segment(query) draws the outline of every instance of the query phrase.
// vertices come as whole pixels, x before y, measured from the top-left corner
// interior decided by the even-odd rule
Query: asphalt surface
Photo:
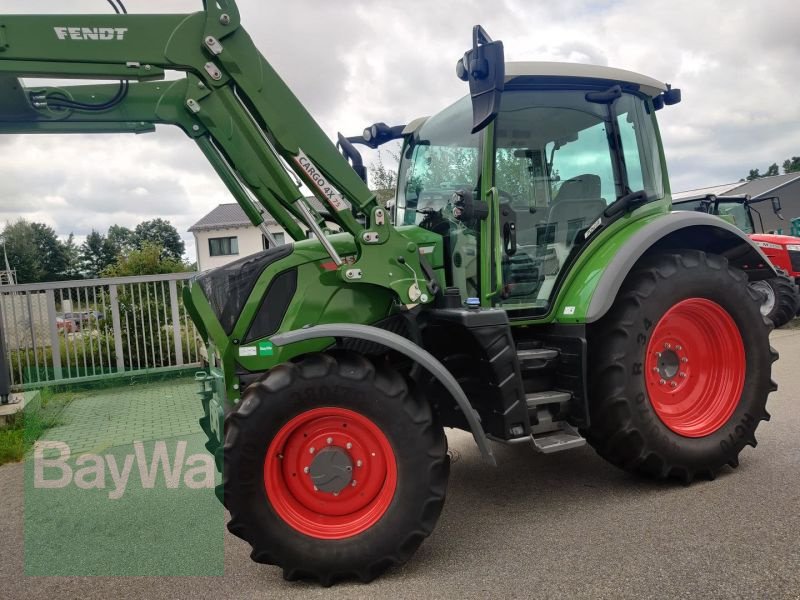
[[[800,399],[795,392],[800,382],[800,330],[774,332],[773,344],[782,355],[773,370],[781,390],[771,395],[768,406],[773,418],[759,427],[757,449],[744,448],[739,469],[726,469],[714,482],[700,481],[689,486],[643,481],[613,468],[587,448],[549,456],[536,455],[526,447],[496,446],[498,468],[483,465],[468,435],[458,432],[447,433],[456,458],[452,466],[447,503],[436,530],[407,565],[389,572],[371,584],[341,583],[327,590],[310,584],[284,582],[278,569],[250,562],[248,545],[226,533],[224,577],[172,578],[107,578],[23,577],[22,465],[0,467],[0,598],[464,598],[509,597],[544,598],[800,598]]]

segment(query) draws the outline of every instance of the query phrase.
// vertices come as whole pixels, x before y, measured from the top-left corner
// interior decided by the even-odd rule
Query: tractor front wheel
[[[223,468],[224,503],[231,515],[229,530],[251,544],[254,561],[281,566],[286,579],[315,579],[328,586],[338,579],[355,577],[368,582],[390,566],[406,562],[434,527],[444,502],[449,466],[444,430],[435,421],[429,403],[412,396],[403,378],[393,370],[377,366],[362,356],[351,353],[316,354],[273,368],[261,382],[250,385],[236,411],[227,416]]]
[[[800,293],[797,286],[791,278],[780,272],[776,277],[770,279],[757,281],[750,283],[750,287],[760,294],[762,299],[761,306],[761,314],[771,320],[776,328],[781,327],[794,318],[800,308]]]
[[[693,250],[647,258],[626,279],[609,313],[589,331],[591,371],[590,426],[585,436],[601,456],[623,469],[658,478],[676,477],[689,484],[698,474],[712,479],[723,465],[738,466],[738,456],[745,445],[756,446],[755,431],[761,421],[770,418],[765,409],[768,394],[776,388],[770,377],[771,363],[778,357],[769,344],[770,323],[760,314],[758,296],[748,287],[746,275],[729,267],[726,259]]]

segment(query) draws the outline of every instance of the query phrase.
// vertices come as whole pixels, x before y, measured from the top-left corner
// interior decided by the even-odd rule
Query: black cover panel
[[[260,275],[269,265],[290,255],[293,250],[293,244],[285,244],[235,261],[197,276],[195,280],[200,286],[218,318],[227,335],[231,334],[242,309]]]
[[[291,269],[280,274],[272,280],[263,298],[258,311],[245,337],[245,343],[258,339],[266,337],[275,333],[280,325],[297,288],[297,269]]]

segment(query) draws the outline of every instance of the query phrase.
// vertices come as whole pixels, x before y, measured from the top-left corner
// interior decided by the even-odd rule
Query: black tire
[[[791,278],[780,272],[775,278],[750,283],[750,286],[762,296],[761,314],[770,319],[776,328],[782,327],[794,318],[800,308],[800,293],[797,286]]]
[[[391,369],[376,366],[360,354],[343,353],[310,355],[295,363],[284,363],[271,370],[262,381],[249,386],[237,410],[226,417],[223,478],[224,502],[231,515],[229,530],[252,545],[251,558],[257,562],[281,566],[286,580],[313,579],[327,586],[340,579],[357,578],[365,582],[372,580],[390,566],[405,563],[434,528],[444,503],[449,467],[446,439],[427,402],[413,397],[401,376]],[[290,420],[313,409],[335,407],[351,410],[372,421],[386,437],[394,454],[397,468],[397,486],[390,504],[378,521],[361,533],[342,539],[326,540],[304,534],[285,521],[270,503],[265,487],[264,464],[270,442]]]
[[[755,431],[760,421],[770,419],[765,407],[768,394],[778,388],[770,379],[771,365],[778,357],[768,342],[771,324],[760,314],[758,297],[748,288],[746,276],[740,271],[730,268],[725,258],[696,251],[681,251],[674,254],[659,255],[646,259],[628,276],[608,314],[589,330],[590,372],[590,427],[584,432],[589,442],[601,456],[622,469],[659,479],[674,477],[688,484],[698,475],[712,479],[723,465],[737,466],[739,454],[745,445],[756,446]],[[677,433],[660,418],[648,393],[645,368],[651,334],[655,336],[659,320],[671,307],[688,298],[702,298],[718,304],[732,319],[742,338],[745,370],[742,392],[730,416],[717,429],[699,437],[688,437]],[[728,360],[728,356],[720,356],[721,361]]]

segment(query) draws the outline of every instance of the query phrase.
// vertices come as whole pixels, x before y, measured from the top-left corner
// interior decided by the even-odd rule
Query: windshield
[[[517,252],[504,252],[502,262],[504,287],[500,295],[500,303],[521,308],[547,309],[560,275],[571,256],[585,241],[590,227],[598,221],[607,206],[631,192],[644,191],[648,202],[665,197],[657,134],[646,100],[634,94],[624,93],[609,105],[587,101],[587,90],[566,90],[509,90],[505,92],[495,130],[495,183],[501,199],[501,213],[515,223]]]
[[[400,162],[395,222],[400,225],[415,224],[442,235],[445,255],[445,276],[447,285],[458,287],[465,298],[479,296],[479,224],[475,221],[463,223],[453,217],[453,197],[456,192],[466,191],[477,198],[480,186],[481,156],[480,146],[483,138],[481,133],[471,134],[472,112],[470,97],[465,97],[424,123],[407,144]]]

